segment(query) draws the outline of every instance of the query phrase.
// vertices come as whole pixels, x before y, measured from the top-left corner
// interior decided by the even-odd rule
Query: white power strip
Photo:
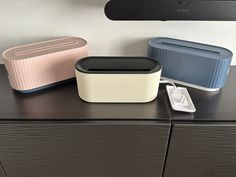
[[[178,111],[184,112],[188,112],[192,113],[196,111],[196,109],[188,92],[186,88],[182,87],[166,86],[167,91],[170,101],[171,105],[173,110]]]

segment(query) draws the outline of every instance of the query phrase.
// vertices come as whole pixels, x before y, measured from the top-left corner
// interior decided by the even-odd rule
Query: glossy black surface
[[[168,110],[173,121],[210,121],[216,122],[219,121],[236,121],[236,68],[235,66],[231,66],[228,78],[226,82],[226,84],[224,88],[218,91],[214,92],[210,92],[202,91],[195,89],[192,88],[188,88],[189,93],[192,99],[197,111],[195,113],[191,114],[184,113],[178,112],[172,110],[169,104],[165,104],[169,106]],[[165,90],[162,90],[163,94],[165,98],[166,102],[169,102],[167,94]]]
[[[21,94],[16,92],[12,90],[9,84],[6,71],[4,65],[0,65],[0,119],[3,120],[46,120],[95,120],[127,120],[165,120],[169,121],[169,113],[167,109],[161,92],[159,92],[158,97],[155,101],[145,104],[93,104],[85,102],[79,98],[76,83],[75,81],[68,84],[63,85],[47,89],[37,93],[29,94]]]
[[[153,60],[152,58],[146,57],[88,57],[80,60],[76,63],[75,68],[79,71],[83,73],[96,74],[145,74],[154,73],[160,71],[162,67],[161,66],[158,61]]]
[[[93,104],[82,101],[78,96],[77,88],[75,82],[49,89],[33,94],[22,94],[14,92],[11,88],[8,81],[6,70],[2,64],[0,67],[0,120],[164,120],[169,121],[170,117],[174,121],[236,121],[236,67],[232,65],[225,87],[221,90],[217,92],[206,92],[191,88],[188,88],[190,95],[197,110],[195,113],[184,113],[173,111],[169,102],[168,96],[166,92],[165,85],[161,86],[159,91],[158,98],[152,102],[145,104]]]
[[[111,0],[106,4],[105,9],[105,13],[108,18],[112,20],[172,20],[226,20],[224,21],[236,20],[236,1],[215,0]]]

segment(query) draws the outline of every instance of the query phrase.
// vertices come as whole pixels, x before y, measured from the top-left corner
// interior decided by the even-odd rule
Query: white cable
[[[159,84],[160,83],[163,84],[161,83],[170,84],[176,89],[176,86],[174,82],[173,81],[165,80],[160,80]]]

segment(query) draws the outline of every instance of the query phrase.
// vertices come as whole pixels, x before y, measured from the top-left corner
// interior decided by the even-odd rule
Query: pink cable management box
[[[11,48],[3,52],[4,63],[7,70],[10,84],[13,89],[23,93],[27,93],[36,91],[70,80],[75,77],[74,68],[76,61],[87,56],[88,54],[87,43],[84,39],[73,37],[66,37],[68,38],[63,38],[42,42]]]

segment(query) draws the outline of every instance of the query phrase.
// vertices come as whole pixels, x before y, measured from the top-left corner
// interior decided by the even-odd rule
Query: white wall
[[[0,53],[7,48],[23,44],[45,40],[63,36],[77,36],[85,38],[89,43],[91,55],[146,55],[147,45],[148,40],[153,37],[164,36],[177,38],[222,46],[232,50],[236,54],[236,22],[162,22],[158,21],[144,22],[114,22],[107,19],[104,14],[104,6],[107,0],[0,0]],[[236,59],[234,56],[233,63],[236,66]]]

